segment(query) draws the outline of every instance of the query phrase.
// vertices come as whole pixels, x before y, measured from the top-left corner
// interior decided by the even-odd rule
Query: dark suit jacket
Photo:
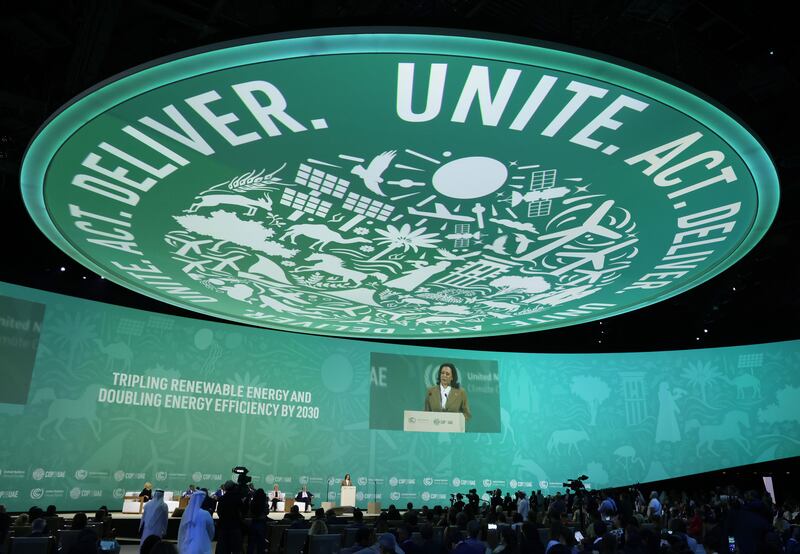
[[[424,411],[462,413],[464,416],[465,420],[469,420],[471,416],[466,391],[460,388],[451,388],[443,411],[441,405],[440,386],[436,385],[427,389]]]

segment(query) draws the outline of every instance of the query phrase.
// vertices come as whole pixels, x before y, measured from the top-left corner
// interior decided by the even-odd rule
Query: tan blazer
[[[441,404],[440,386],[436,385],[427,389],[424,411],[462,413],[466,421],[471,418],[471,413],[469,408],[467,394],[465,390],[460,388],[451,388],[443,411]]]

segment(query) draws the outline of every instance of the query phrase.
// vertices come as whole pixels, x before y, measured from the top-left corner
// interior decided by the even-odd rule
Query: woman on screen
[[[443,363],[439,368],[437,376],[437,385],[427,389],[424,411],[463,413],[465,420],[469,420],[471,416],[466,391],[460,388],[456,367],[451,363]]]

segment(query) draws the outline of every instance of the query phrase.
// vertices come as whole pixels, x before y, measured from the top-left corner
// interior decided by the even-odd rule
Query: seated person
[[[196,487],[194,484],[190,484],[186,490],[181,494],[181,498],[189,497],[196,491]]]
[[[284,497],[284,493],[279,490],[279,485],[275,482],[273,489],[269,494],[270,506],[270,511],[277,511],[279,502],[283,501]]]
[[[301,502],[305,503],[306,511],[310,511],[312,504],[312,500],[314,495],[307,490],[307,485],[303,484],[302,488],[297,494],[295,498],[295,502]]]
[[[49,536],[47,529],[47,521],[43,518],[37,518],[32,522],[31,526],[31,530],[30,537],[45,537]]]
[[[146,482],[142,490],[139,495],[139,496],[143,498],[144,502],[145,502],[149,501],[152,497],[152,485],[150,482]]]

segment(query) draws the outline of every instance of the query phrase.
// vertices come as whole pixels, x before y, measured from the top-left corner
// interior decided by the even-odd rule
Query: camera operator
[[[480,499],[479,495],[477,494],[477,490],[473,488],[474,489],[470,489],[466,496],[467,502],[470,506],[473,513],[478,513],[479,509]]]
[[[495,512],[497,509],[497,505],[502,507],[503,503],[502,489],[498,488],[493,491],[487,491],[485,492],[491,496],[490,503],[491,511]]]
[[[217,504],[217,513],[219,518],[218,531],[218,540],[216,554],[240,554],[242,550],[242,530],[245,509],[243,489],[247,490],[246,482],[238,484],[228,480],[223,487],[225,492]],[[244,474],[240,474],[240,483]]]

